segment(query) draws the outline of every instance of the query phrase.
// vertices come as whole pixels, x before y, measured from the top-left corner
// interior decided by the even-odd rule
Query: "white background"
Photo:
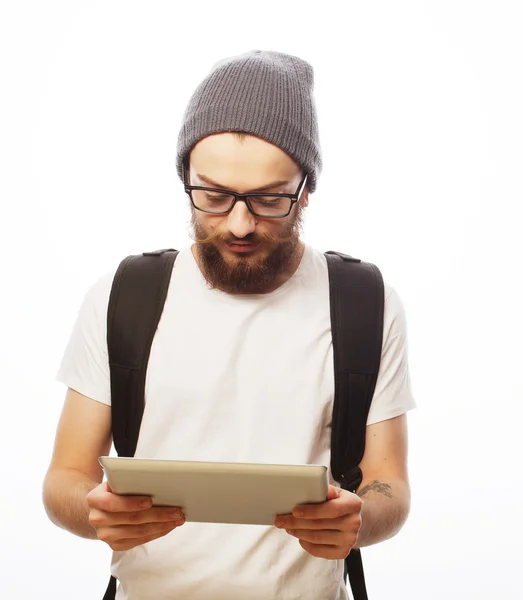
[[[194,88],[218,59],[255,48],[295,53],[313,63],[325,166],[306,218],[305,240],[322,250],[337,249],[376,263],[403,298],[409,322],[411,375],[418,408],[410,417],[410,465],[414,500],[410,519],[398,538],[364,551],[370,599],[521,599],[523,469],[521,465],[521,338],[522,334],[521,221],[523,146],[522,3],[501,1],[294,2],[26,1],[2,1],[0,12],[0,190],[1,310],[0,314],[2,401],[0,448],[2,455],[0,597],[7,598],[101,599],[109,571],[110,549],[100,542],[83,540],[56,528],[47,519],[41,501],[41,488],[65,391],[53,380],[80,303],[87,287],[131,252],[188,245],[188,206],[174,167],[176,140],[184,108]]]

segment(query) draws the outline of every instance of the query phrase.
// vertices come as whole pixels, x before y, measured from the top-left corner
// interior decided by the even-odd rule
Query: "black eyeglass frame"
[[[192,204],[195,209],[207,214],[220,215],[227,214],[232,211],[235,205],[239,201],[244,201],[249,211],[255,216],[265,219],[278,219],[287,217],[291,212],[293,207],[301,198],[309,174],[306,174],[298,186],[297,191],[293,194],[263,193],[254,193],[240,194],[230,190],[200,186],[194,186],[184,183],[185,192],[188,194]],[[192,193],[193,190],[197,190],[220,193],[234,197],[231,206],[225,211],[218,212],[205,210],[198,207],[193,200]],[[288,211],[284,215],[272,216],[260,215],[254,210],[249,201],[250,198],[262,197],[266,196],[288,198],[292,200]],[[186,171],[184,167],[183,177],[186,182]]]

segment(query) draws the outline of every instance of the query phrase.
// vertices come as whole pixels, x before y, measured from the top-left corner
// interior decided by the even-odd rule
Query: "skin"
[[[193,185],[226,189],[240,193],[253,192],[273,182],[285,183],[263,191],[275,193],[295,193],[304,175],[299,166],[281,149],[258,138],[249,135],[242,139],[230,133],[212,135],[203,139],[193,149],[190,156],[189,183]],[[279,242],[278,238],[289,235],[289,231],[298,218],[296,204],[288,217],[280,219],[264,219],[251,214],[244,202],[238,202],[228,215],[213,215],[193,209],[193,223],[203,236],[218,238],[214,243],[228,265],[232,266],[240,260],[254,262],[263,260]],[[298,267],[305,247],[295,231],[296,248],[286,269],[269,285],[252,291],[258,293],[267,293],[275,290],[291,277]],[[262,242],[250,255],[239,255],[230,249],[224,240],[233,239],[240,242],[253,233],[257,236],[267,235],[273,237],[275,242]],[[191,250],[203,273],[201,256],[196,243]],[[308,204],[309,194],[306,188],[299,201],[303,210]],[[225,292],[230,292],[225,281],[215,286]]]
[[[58,526],[84,538],[102,540],[114,550],[126,550],[163,536],[184,523],[183,514],[181,518],[169,508],[151,508],[151,499],[146,497],[123,497],[112,493],[106,482],[102,482],[103,474],[97,457],[109,454],[111,446],[111,408],[69,388],[57,429],[52,459],[43,484],[43,503],[50,520]],[[142,506],[143,501],[147,502],[146,507]]]
[[[58,425],[52,458],[43,485],[43,502],[49,518],[58,526],[82,537],[102,540],[114,550],[127,550],[166,535],[185,523],[182,511],[170,508],[152,508],[150,499],[142,497],[122,497],[112,493],[104,478],[97,457],[109,454],[111,446],[111,408],[69,388]],[[321,505],[296,507],[292,515],[282,515],[275,520],[275,526],[285,530],[311,555],[328,559],[344,558],[353,549],[377,543],[395,535],[405,522],[410,508],[410,491],[407,470],[407,424],[405,415],[366,427],[366,452],[361,463],[363,482],[355,494],[330,486],[328,500]],[[268,191],[275,193],[294,193],[304,175],[298,165],[279,148],[252,136],[241,139],[229,132],[208,137],[198,143],[190,154],[190,184],[209,186],[199,175],[212,179],[222,188],[242,193],[256,190],[274,181],[286,182]],[[216,237],[215,243],[225,260],[233,266],[237,260],[259,261],[269,254],[277,241],[262,242],[254,251],[240,257],[222,241],[233,237],[237,242],[252,234],[268,234],[275,240],[296,225],[296,208],[284,219],[262,219],[251,214],[244,203],[240,201],[228,215],[209,215],[194,210],[193,221],[206,236]],[[285,270],[269,285],[257,292],[270,292],[282,285],[297,270],[305,246],[299,241]],[[308,205],[309,195],[306,189],[301,200],[303,209]],[[198,243],[191,250],[199,262]]]
[[[407,424],[406,415],[367,426],[365,454],[360,465],[364,478],[356,494],[330,486],[328,500],[324,504],[296,507],[291,515],[282,515],[275,520],[275,526],[286,530],[288,534],[298,539],[301,546],[311,555],[328,559],[344,559],[353,548],[360,548],[381,542],[394,536],[401,528],[407,519],[410,508],[410,490],[407,467]]]

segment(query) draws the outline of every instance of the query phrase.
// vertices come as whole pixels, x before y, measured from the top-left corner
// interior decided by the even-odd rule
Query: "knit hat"
[[[183,179],[183,161],[196,143],[208,135],[221,132],[244,132],[261,138],[277,146],[289,155],[308,175],[308,183],[311,194],[315,190],[322,165],[316,109],[313,95],[314,81],[313,69],[309,63],[297,57],[277,52],[257,50],[218,61],[197,88],[190,100],[183,119],[183,124],[178,138],[177,157],[177,173]]]

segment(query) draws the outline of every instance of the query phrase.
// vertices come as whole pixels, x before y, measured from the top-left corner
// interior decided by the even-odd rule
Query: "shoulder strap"
[[[168,290],[174,263],[179,251],[166,249],[126,257],[120,264],[114,277],[109,301],[107,319],[107,338],[110,372],[112,424],[113,444],[119,456],[133,456],[136,449],[144,408],[144,398],[147,367],[151,347],[163,309]],[[117,585],[116,579],[111,575],[103,600],[115,600]]]
[[[381,357],[383,330],[384,288],[382,276],[378,268],[374,265],[340,253],[330,251],[325,254],[327,259],[329,275],[335,387],[331,436],[331,469],[334,479],[340,482],[344,489],[355,492],[363,479],[359,464],[363,457],[365,446],[366,423],[378,375]],[[367,596],[360,550],[350,552],[345,563],[345,571],[348,575],[355,600],[367,600]]]
[[[133,456],[135,452],[144,408],[144,395],[147,367],[152,343],[162,312],[169,285],[173,266],[178,252],[170,249],[129,256],[121,262],[114,278],[109,301],[107,320],[107,337],[110,371],[112,422],[113,444],[119,456]]]

